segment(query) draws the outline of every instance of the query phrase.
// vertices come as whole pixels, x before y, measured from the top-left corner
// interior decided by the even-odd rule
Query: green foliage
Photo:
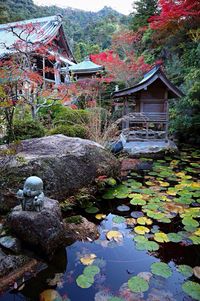
[[[84,127],[80,125],[71,125],[73,126],[67,125],[59,125],[49,131],[48,134],[51,135],[62,134],[69,137],[73,137],[86,138],[86,131]]]
[[[55,126],[64,124],[67,125],[71,125],[82,124],[87,123],[89,115],[89,112],[85,110],[74,110],[70,108],[66,107],[63,107],[61,111],[60,109],[56,114],[55,112],[54,124],[57,125]]]
[[[21,121],[17,120],[14,121],[14,135],[16,140],[23,140],[32,138],[36,138],[43,137],[45,134],[45,130],[43,126],[39,121],[30,119]]]

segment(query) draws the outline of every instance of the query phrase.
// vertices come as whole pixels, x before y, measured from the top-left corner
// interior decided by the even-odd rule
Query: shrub
[[[66,107],[62,107],[64,108],[56,114],[55,115],[54,124],[57,125],[65,123],[67,125],[73,125],[87,123],[89,115],[89,114],[90,113],[85,110],[74,110],[70,108]]]
[[[43,137],[45,134],[45,130],[41,123],[39,121],[29,119],[31,120],[25,120],[21,121],[17,120],[14,122],[14,131],[15,139],[18,140],[23,140],[32,138],[36,138]]]
[[[72,137],[86,138],[86,131],[84,127],[80,125],[59,125],[49,131],[48,133],[49,135],[62,134],[67,136]]]

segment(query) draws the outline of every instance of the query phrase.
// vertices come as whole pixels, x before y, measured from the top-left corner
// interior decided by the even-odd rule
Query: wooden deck
[[[154,139],[163,139],[168,140],[168,115],[165,113],[158,113],[150,112],[146,113],[130,113],[126,115],[123,116],[122,121],[122,133],[124,137],[126,137],[127,142],[128,141],[139,141]]]

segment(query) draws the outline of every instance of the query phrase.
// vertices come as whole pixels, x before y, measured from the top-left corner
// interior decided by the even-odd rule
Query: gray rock
[[[44,208],[40,212],[26,211],[22,211],[21,206],[16,206],[11,212],[8,217],[7,225],[11,230],[19,239],[32,246],[35,247],[35,250],[41,252],[49,257],[53,255],[56,249],[64,245],[65,243],[65,233],[60,210],[59,204],[57,201],[45,198],[44,203]]]
[[[15,253],[19,253],[21,249],[21,245],[19,240],[17,238],[10,236],[4,236],[0,238],[0,246],[11,251]]]
[[[147,141],[135,141],[127,142],[124,144],[123,151],[128,154],[135,157],[139,157],[143,156],[153,158],[157,156],[160,156],[167,153],[177,153],[178,149],[174,142],[169,140],[170,141],[165,142],[165,140],[151,140]]]
[[[63,135],[56,135],[47,137],[25,140],[19,143],[8,146],[0,146],[0,167],[1,171],[0,178],[0,211],[7,211],[19,204],[19,200],[15,196],[19,188],[23,186],[25,179],[29,176],[38,176],[44,181],[44,192],[46,196],[60,201],[65,200],[68,196],[72,195],[82,188],[88,186],[93,183],[96,178],[102,175],[113,176],[117,174],[119,170],[118,162],[115,157],[98,144],[89,140],[67,137]]]
[[[98,238],[99,235],[98,228],[95,224],[87,220],[86,218],[82,217],[80,223],[71,223],[67,222],[67,218],[64,224],[66,237],[72,241],[80,240],[92,241]]]
[[[27,263],[30,259],[29,257],[22,255],[6,255],[2,252],[0,250],[0,278],[4,276],[5,275],[7,275],[23,265],[23,264]],[[0,286],[1,289],[1,285]],[[0,283],[1,284],[1,281]]]

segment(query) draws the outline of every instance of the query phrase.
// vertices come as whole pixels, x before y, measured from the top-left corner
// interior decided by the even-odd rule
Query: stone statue
[[[23,190],[18,190],[17,195],[17,197],[21,199],[21,204],[23,212],[24,211],[37,211],[37,212],[41,211],[44,205],[44,199],[43,186],[43,182],[39,177],[35,176],[32,176],[27,178],[24,184]]]

